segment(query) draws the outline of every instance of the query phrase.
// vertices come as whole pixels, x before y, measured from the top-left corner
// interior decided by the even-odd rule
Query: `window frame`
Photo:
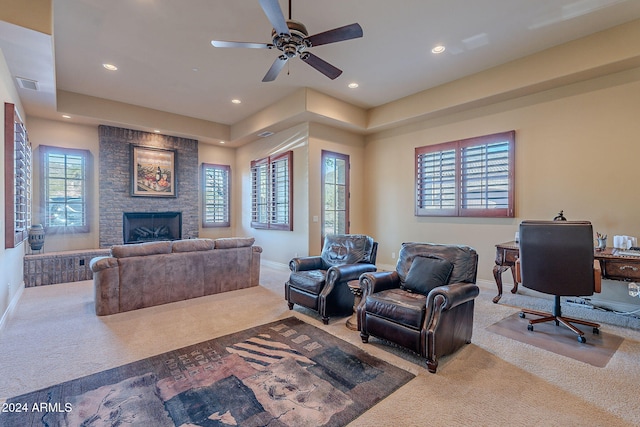
[[[349,215],[350,211],[350,155],[339,153],[326,150],[321,150],[321,209],[322,213],[321,234],[321,241],[323,245],[326,234],[327,198],[327,187],[332,186],[337,190],[338,187],[344,187],[345,191],[344,209],[339,209],[336,202],[333,209],[331,210],[333,213],[343,211],[345,218],[345,228],[344,232],[338,234],[348,234],[350,227],[350,219]],[[327,182],[327,168],[326,161],[330,159],[345,161],[345,172],[344,183],[332,182]],[[337,194],[336,190],[333,195]]]
[[[415,216],[478,217],[515,218],[515,131],[511,131],[498,133],[415,148]],[[465,191],[471,179],[465,177],[471,167],[465,168],[463,156],[471,150],[478,149],[482,152],[485,169],[491,156],[486,147],[497,144],[502,145],[506,144],[507,153],[501,155],[501,166],[506,166],[507,170],[501,172],[502,178],[506,178],[507,182],[506,197],[506,206],[497,208],[481,207],[470,207],[465,204],[465,200],[471,199],[470,195],[481,195],[479,199],[487,202],[492,198],[488,193],[495,190],[498,185],[479,191]],[[442,169],[440,176],[448,174],[449,179],[432,180],[436,185],[442,189],[440,194],[450,195],[438,199],[441,203],[441,208],[430,208],[424,207],[424,190],[427,186],[426,179],[422,177],[421,162],[426,154],[441,161]],[[481,176],[486,179],[488,173],[484,171]]]
[[[91,204],[89,200],[89,193],[92,186],[91,175],[89,171],[93,170],[91,152],[88,150],[41,145],[38,147],[40,154],[40,185],[41,217],[45,231],[51,233],[86,233],[90,232]],[[81,203],[84,215],[83,214],[84,223],[81,225],[51,225],[48,223],[47,214],[50,204],[48,200],[48,182],[50,178],[47,173],[48,156],[52,154],[70,156],[78,156],[82,158],[82,178],[80,179],[83,183]],[[69,197],[65,195],[65,206],[67,205]],[[64,180],[70,179],[65,176]]]
[[[32,160],[32,149],[25,126],[14,104],[5,102],[4,116],[5,120],[4,146],[5,202],[5,249],[14,248],[28,239],[28,232],[32,222]]]
[[[202,163],[201,168],[202,205],[202,219],[201,223],[203,228],[226,227],[230,227],[231,209],[231,167],[228,165],[215,164],[209,163]],[[224,205],[222,208],[227,221],[207,221],[207,208],[211,206],[215,209],[220,204],[216,203],[207,204],[207,192],[212,187],[207,185],[207,176],[208,170],[222,171],[226,176],[226,184],[223,184],[226,193],[223,197],[224,199]]]
[[[251,227],[257,229],[293,231],[293,151],[288,151],[283,153],[275,154],[264,158],[251,161]],[[277,188],[284,186],[286,199],[284,203],[277,201]],[[286,162],[286,178],[284,182],[277,172],[282,162]],[[284,212],[278,208],[280,204],[285,204],[286,222],[278,222],[278,215]],[[264,181],[261,186],[262,191],[258,191],[259,173],[264,175]],[[264,192],[264,202],[258,204],[258,200]]]

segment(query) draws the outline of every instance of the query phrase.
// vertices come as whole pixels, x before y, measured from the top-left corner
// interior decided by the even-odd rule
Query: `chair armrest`
[[[289,262],[289,266],[290,270],[294,272],[299,271],[303,271],[324,269],[323,266],[323,259],[319,256],[312,256],[310,257],[304,257],[294,258]]]
[[[356,264],[349,264],[334,266],[327,271],[327,283],[332,283],[344,282],[357,279],[364,273],[376,271],[376,266],[372,264],[362,263]]]
[[[599,293],[601,292],[602,282],[602,272],[600,263],[598,260],[594,260],[594,292]]]
[[[400,279],[396,271],[384,271],[382,272],[375,272],[365,273],[360,276],[360,285],[363,292],[362,297],[362,301],[364,301],[368,295],[385,290],[400,287]]]
[[[521,270],[521,266],[520,259],[518,258],[515,263],[515,277],[516,283],[522,283]]]
[[[431,312],[433,310],[436,298],[443,298],[443,303],[439,306],[443,310],[448,310],[475,298],[479,295],[479,288],[476,284],[466,283],[456,283],[437,287],[431,290],[427,298],[427,312]]]

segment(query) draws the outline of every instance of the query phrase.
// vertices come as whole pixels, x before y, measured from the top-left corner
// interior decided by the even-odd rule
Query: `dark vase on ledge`
[[[45,233],[42,224],[34,224],[29,228],[28,237],[28,241],[32,251],[38,251],[42,249],[44,245]]]

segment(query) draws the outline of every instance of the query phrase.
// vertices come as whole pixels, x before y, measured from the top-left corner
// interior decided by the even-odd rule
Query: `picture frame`
[[[139,197],[177,197],[177,178],[175,173],[176,167],[176,150],[139,146],[133,145],[131,148],[131,195]]]

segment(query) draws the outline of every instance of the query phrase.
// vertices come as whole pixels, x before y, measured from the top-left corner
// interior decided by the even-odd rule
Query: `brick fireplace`
[[[113,245],[125,243],[125,214],[150,214],[159,220],[159,214],[178,213],[180,218],[180,235],[176,237],[175,230],[169,238],[196,238],[199,232],[198,171],[198,140],[182,138],[101,125],[99,131],[99,248],[108,248]],[[176,150],[175,174],[177,181],[176,198],[158,197],[134,197],[131,193],[131,145]],[[161,234],[167,230],[159,229],[157,225],[152,225],[156,229],[147,227],[150,231],[144,230],[140,233]]]

